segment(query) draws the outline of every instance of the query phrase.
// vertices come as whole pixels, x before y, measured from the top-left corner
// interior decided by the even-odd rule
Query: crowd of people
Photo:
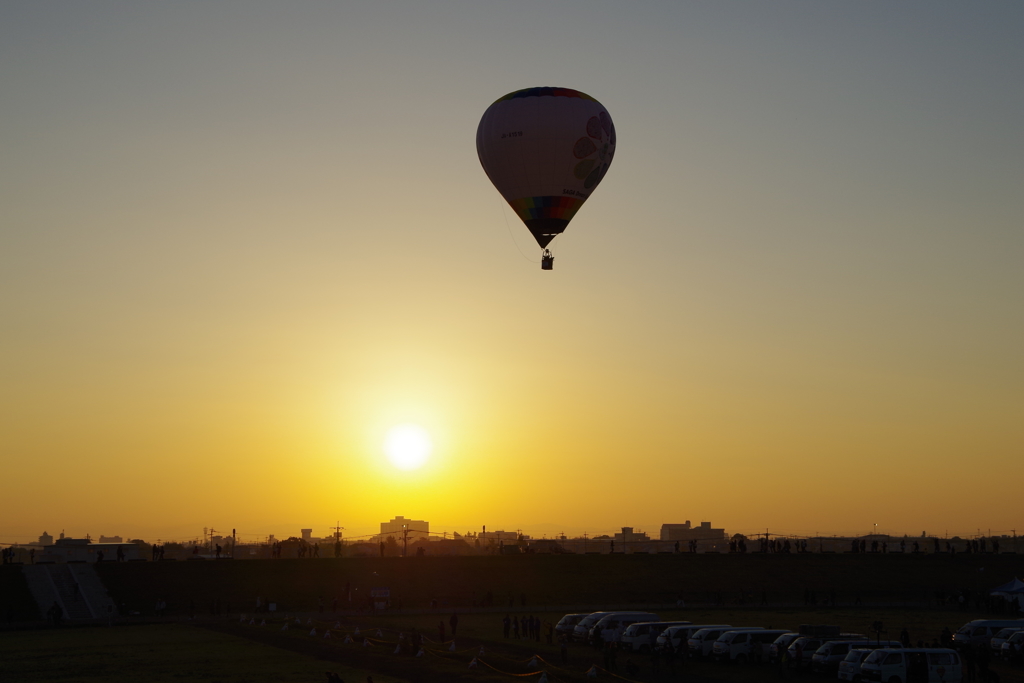
[[[507,613],[502,620],[503,635],[504,639],[519,639],[541,641],[541,629],[545,630],[547,644],[553,644],[554,625],[550,622],[541,622],[540,618],[532,615],[519,617],[511,617]]]

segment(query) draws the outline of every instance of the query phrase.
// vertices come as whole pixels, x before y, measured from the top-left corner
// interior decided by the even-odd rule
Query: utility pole
[[[587,550],[587,540],[588,536],[586,532],[585,532],[581,535],[583,535],[584,543],[584,554],[586,554]]]
[[[236,537],[236,530],[234,527],[232,530],[232,556],[231,554],[232,559],[235,559],[235,547],[237,542]]]
[[[407,543],[409,530],[407,524],[402,524],[403,536],[403,557],[407,557]]]
[[[338,520],[333,528],[334,529],[335,543],[334,554],[335,558],[340,558],[342,555],[342,549],[341,532],[345,528],[340,526],[340,520]]]

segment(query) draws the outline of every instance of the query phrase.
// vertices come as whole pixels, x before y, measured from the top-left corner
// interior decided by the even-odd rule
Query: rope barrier
[[[552,668],[562,671],[566,671],[567,673],[571,673],[569,670],[562,667],[557,666],[549,662],[539,655],[535,655],[535,657],[546,665]]]
[[[492,652],[488,652],[488,656],[495,657],[511,662],[520,663],[527,663],[536,658],[542,661],[545,661],[540,655],[536,654],[524,659],[519,659],[506,656],[501,654],[496,653]]]
[[[541,675],[545,672],[540,671],[518,674],[503,671],[493,666],[482,659],[476,658],[476,661],[499,673],[515,677],[528,677]]]
[[[452,650],[448,649],[440,650],[436,650],[438,652],[444,652],[454,654],[461,654],[473,651],[479,651],[479,647],[471,647],[466,649],[458,650]],[[429,652],[434,652],[435,650],[429,648],[422,648]]]

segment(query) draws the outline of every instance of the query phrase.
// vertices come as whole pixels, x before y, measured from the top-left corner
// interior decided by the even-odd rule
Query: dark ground
[[[196,610],[207,613],[213,600],[236,611],[250,611],[257,596],[278,604],[281,611],[315,610],[321,597],[329,604],[336,597],[343,608],[365,609],[367,592],[374,587],[390,587],[393,607],[407,609],[429,608],[434,600],[439,607],[507,606],[510,596],[519,610],[525,594],[528,608],[539,605],[674,604],[680,596],[689,604],[760,604],[763,598],[770,605],[803,605],[806,591],[813,591],[819,605],[835,595],[836,604],[934,605],[936,590],[949,596],[966,588],[978,595],[1024,572],[1024,558],[1016,555],[846,554],[764,555],[679,554],[675,555],[549,555],[196,561],[172,562],[105,563],[96,568],[116,601],[132,612],[151,613],[158,597],[168,602],[171,613],[183,614],[194,602]],[[354,602],[347,603],[346,586],[350,587]]]
[[[597,609],[612,605],[656,606],[660,617],[792,629],[803,623],[835,623],[847,631],[867,633],[873,621],[882,621],[892,639],[906,626],[914,639],[932,640],[945,625],[953,629],[971,619],[989,616],[989,605],[937,605],[936,590],[948,595],[965,588],[978,595],[1024,572],[1024,559],[1014,555],[681,555],[555,555],[105,563],[97,570],[117,602],[138,616],[122,616],[114,627],[21,630],[0,632],[0,680],[57,681],[213,680],[218,681],[323,681],[324,666],[342,670],[347,683],[360,682],[371,672],[376,682],[537,680],[538,672],[526,664],[537,653],[552,683],[591,683],[585,674],[592,664],[604,665],[602,654],[580,645],[570,646],[570,663],[562,667],[557,644],[502,638],[500,621],[513,597],[513,614],[532,613],[553,624],[572,605]],[[618,678],[602,671],[600,679],[614,682],[626,677],[625,658],[632,657],[640,668],[633,680],[646,683],[770,680],[779,676],[773,668],[692,662],[670,674],[665,663],[656,673],[648,656],[618,656]],[[394,654],[399,632],[413,628],[437,641],[437,622],[457,609],[461,617],[456,652],[429,643],[423,658]],[[15,566],[0,567],[0,607],[31,619]],[[363,596],[373,587],[391,588],[393,609],[377,615],[348,608],[346,583],[356,597],[351,608],[365,607]],[[238,613],[252,614],[256,595],[279,604],[280,612],[256,616],[269,621],[266,627],[239,622]],[[342,641],[358,627],[377,641],[372,648]],[[1001,681],[1024,681],[1021,669],[999,665]],[[152,612],[158,597],[169,602],[168,617],[156,618]],[[281,630],[285,614],[302,619],[302,626]],[[337,625],[331,640],[322,639],[323,628]],[[819,605],[803,605],[812,590]],[[826,679],[808,673],[798,677],[809,681]],[[681,594],[687,607],[670,607]],[[824,605],[834,590],[837,606]],[[334,597],[339,598],[339,613],[332,614]],[[319,631],[310,637],[308,618]]]

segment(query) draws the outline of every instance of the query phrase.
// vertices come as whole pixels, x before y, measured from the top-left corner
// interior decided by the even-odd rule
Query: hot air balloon
[[[547,246],[567,225],[603,178],[614,156],[616,141],[615,128],[607,111],[596,99],[576,90],[554,87],[535,87],[512,92],[497,100],[485,111],[478,127],[476,140],[478,155],[485,172],[496,188],[525,224],[542,249],[542,270],[553,269],[553,255]]]

